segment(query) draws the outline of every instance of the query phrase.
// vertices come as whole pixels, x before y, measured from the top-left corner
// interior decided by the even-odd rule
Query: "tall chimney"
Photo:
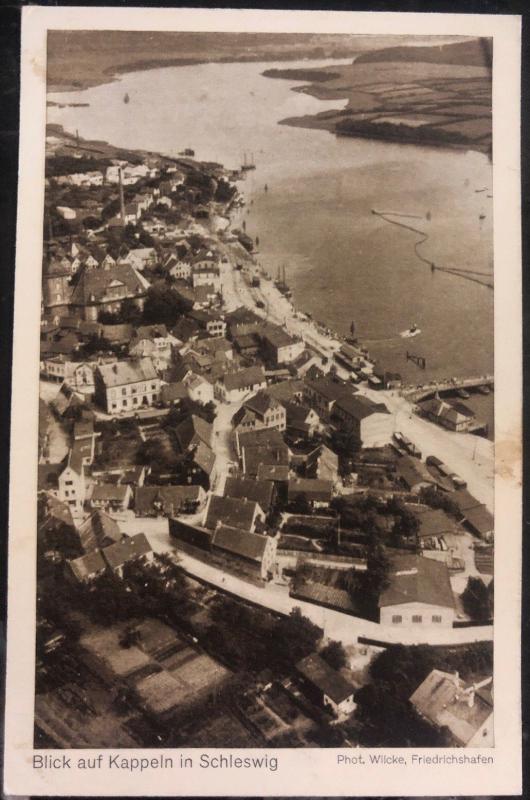
[[[118,168],[119,188],[120,206],[120,210],[121,220],[124,227],[125,225],[125,210],[124,197],[122,177],[122,169],[121,164]]]

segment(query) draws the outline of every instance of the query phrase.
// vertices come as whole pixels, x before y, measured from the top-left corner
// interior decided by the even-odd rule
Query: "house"
[[[467,528],[475,535],[487,541],[493,540],[494,536],[494,518],[485,505],[481,504],[465,511],[464,522]]]
[[[183,453],[195,447],[202,442],[209,448],[211,447],[212,437],[212,425],[199,416],[192,414],[177,425],[175,429],[175,436],[181,452]]]
[[[66,361],[64,364],[64,381],[73,391],[82,395],[88,400],[92,399],[95,391],[94,369],[95,365],[87,362],[76,362]]]
[[[330,666],[318,654],[314,653],[299,661],[296,665],[296,669],[299,675],[302,688],[309,698],[320,703],[325,708],[336,715],[351,714],[355,709],[354,695],[355,689],[341,674]]]
[[[193,289],[205,285],[212,285],[216,293],[221,292],[221,284],[220,271],[219,267],[214,259],[202,258],[200,256],[192,261],[192,271],[191,275]]]
[[[123,569],[125,565],[138,560],[153,561],[153,551],[146,537],[142,532],[130,537],[123,537],[120,541],[106,547],[101,551],[110,570],[122,578],[123,575]]]
[[[473,411],[463,404],[458,402],[454,403],[441,399],[437,393],[432,399],[417,404],[422,414],[428,419],[452,431],[459,432],[466,432],[473,424],[475,419],[475,415]]]
[[[178,519],[169,518],[169,536],[177,543],[177,547],[190,555],[204,559],[208,556],[211,550],[211,544],[213,532],[197,525],[191,525]]]
[[[153,268],[157,262],[157,255],[156,250],[152,247],[147,247],[143,248],[135,248],[130,250],[127,254],[124,260],[132,266],[136,270],[141,272],[145,269]]]
[[[333,482],[326,480],[303,478],[294,478],[289,480],[288,485],[288,503],[295,503],[301,502],[309,504],[313,508],[324,508],[329,507],[333,494]]]
[[[268,324],[263,332],[258,331],[264,356],[268,360],[276,365],[289,364],[295,361],[305,349],[305,344],[302,339],[298,339],[290,335],[282,328]]]
[[[283,400],[282,405],[285,410],[286,420],[286,428],[292,435],[307,438],[312,438],[322,427],[319,416],[315,410],[298,402],[294,402]]]
[[[254,393],[265,388],[267,384],[264,372],[262,366],[253,366],[234,372],[225,374],[218,379],[214,387],[214,395],[218,400],[229,403],[241,400],[250,393]]]
[[[81,542],[69,506],[65,503],[59,500],[53,492],[41,489],[41,469],[51,466],[55,468],[61,465],[39,465],[39,485],[37,538],[39,554],[45,554],[49,551],[61,553],[63,557],[70,558],[81,552]]]
[[[180,402],[188,397],[188,390],[186,386],[182,381],[178,381],[161,385],[161,402],[165,405],[178,405]]]
[[[194,514],[204,501],[205,495],[204,489],[198,485],[175,486],[171,485],[163,486],[150,485],[136,488],[134,499],[134,507],[136,515],[149,517],[162,515],[172,517],[182,514]]]
[[[188,261],[180,259],[175,255],[170,255],[163,264],[163,269],[169,273],[174,278],[178,280],[188,280],[191,276],[191,265]]]
[[[216,337],[224,337],[227,330],[227,324],[223,314],[212,310],[202,310],[193,310],[188,314],[189,318],[194,320],[197,324],[211,336]]]
[[[283,404],[284,402],[301,403],[306,389],[306,385],[303,380],[295,379],[290,380],[286,380],[271,384],[267,390],[269,394]]]
[[[93,488],[90,503],[93,508],[100,509],[106,511],[121,512],[125,511],[129,508],[132,497],[132,491],[129,485],[106,483],[108,484],[96,484]]]
[[[151,358],[155,367],[159,372],[165,370],[170,365],[172,358],[172,346],[175,342],[174,338],[168,334],[167,329],[165,325],[151,325],[149,326],[140,326],[136,329],[134,337],[129,339],[129,354],[136,358],[142,358],[146,357]]]
[[[396,479],[399,485],[403,486],[407,490],[414,494],[418,494],[423,488],[428,488],[436,485],[436,482],[424,463],[409,455],[404,455],[396,461]]]
[[[196,445],[192,447],[186,455],[184,460],[187,466],[187,479],[189,483],[201,485],[206,490],[214,484],[216,476],[216,459],[214,453],[208,445],[201,441]]]
[[[257,333],[263,326],[263,319],[250,310],[243,307],[239,307],[233,311],[226,314],[226,318],[228,325],[229,335],[232,340],[236,337]]]
[[[122,347],[130,343],[133,333],[133,326],[128,323],[120,323],[116,324],[101,324],[101,338],[110,345]]]
[[[257,482],[266,481],[270,481],[278,488],[286,487],[289,479],[290,471],[288,465],[281,465],[260,463],[257,469],[256,478]]]
[[[236,350],[241,356],[252,359],[258,354],[260,346],[258,335],[255,332],[254,334],[242,335],[238,335],[233,338],[233,343]]]
[[[256,502],[267,515],[270,511],[274,500],[275,490],[273,482],[265,480],[259,481],[241,477],[237,477],[227,476],[224,487],[224,497],[240,498]]]
[[[133,302],[139,310],[143,309],[146,294],[150,284],[142,275],[129,264],[121,264],[107,268],[94,270],[84,267],[80,270],[78,280],[71,293],[69,305],[73,311],[80,314],[83,319],[96,322],[101,312],[119,313],[125,300]]]
[[[389,577],[389,585],[381,594],[379,600],[380,624],[406,627],[451,628],[456,617],[455,603],[450,581],[448,568],[445,563],[415,555],[406,555],[393,557]]]
[[[338,480],[339,472],[339,460],[337,454],[331,450],[325,445],[321,445],[309,454],[306,465],[306,474],[310,477],[333,482],[334,483]]]
[[[285,408],[265,391],[260,391],[245,402],[232,418],[232,426],[236,429],[242,432],[256,430],[266,428],[274,428],[280,431],[284,431],[286,427],[286,413]]]
[[[220,336],[200,339],[193,344],[189,352],[195,356],[195,354],[206,355],[215,362],[220,362],[225,363],[233,360],[233,348],[231,342]]]
[[[182,383],[187,392],[187,396],[193,401],[203,405],[213,402],[214,396],[214,386],[204,377],[194,373],[190,373],[183,379]]]
[[[388,409],[384,403],[375,403],[368,398],[360,395],[345,394],[337,399],[332,410],[332,419],[339,423],[340,428],[352,435],[355,441],[363,447],[380,447],[391,441],[393,432],[394,420]]]
[[[458,673],[448,673],[434,668],[410,697],[409,701],[419,715],[438,730],[445,729],[455,747],[494,747],[493,711],[493,698],[492,677],[487,677],[480,681],[468,685],[460,678]]]
[[[247,477],[256,477],[260,465],[279,466],[288,466],[290,459],[290,452],[279,431],[275,429],[263,429],[254,432],[242,433],[236,432],[236,448],[241,461],[243,471]]]
[[[160,379],[150,358],[141,358],[136,360],[124,361],[119,361],[112,364],[100,365],[95,370],[95,402],[109,414],[114,414],[124,411],[136,410],[142,407],[148,407],[160,399]]]
[[[319,414],[325,418],[329,418],[335,405],[339,398],[352,393],[353,389],[343,383],[327,377],[322,377],[314,379],[305,378],[304,387],[304,393],[306,400]]]
[[[108,514],[103,511],[98,509],[91,514],[78,528],[78,533],[83,550],[86,554],[105,547],[121,540],[122,533],[117,522],[111,518]]]
[[[417,539],[419,544],[422,549],[436,549],[438,545],[438,541],[446,535],[454,534],[456,530],[456,526],[454,521],[446,512],[441,509],[433,509],[422,506],[410,506],[410,509],[419,522],[419,529],[417,535]]]
[[[81,450],[77,447],[73,447],[69,451],[64,468],[58,477],[58,498],[69,506],[71,513],[74,518],[82,515],[86,496],[86,483],[85,466]]]
[[[80,557],[67,561],[67,568],[69,576],[80,583],[89,583],[104,574],[107,568],[107,564],[102,555],[100,550],[93,550]]]
[[[241,498],[223,497],[216,495],[210,495],[206,508],[204,518],[204,527],[213,530],[220,524],[230,527],[239,528],[246,531],[255,532],[256,525],[265,521],[265,514],[256,502]]]
[[[274,572],[277,542],[274,538],[233,527],[221,524],[216,529],[212,538],[212,548],[215,553],[220,553],[231,561],[240,562],[257,574],[261,580],[270,580]]]

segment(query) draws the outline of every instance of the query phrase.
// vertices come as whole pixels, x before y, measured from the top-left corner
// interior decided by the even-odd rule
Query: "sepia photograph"
[[[518,656],[494,643],[498,530],[507,531],[496,493],[518,473],[517,455],[499,469],[508,441],[504,431],[496,454],[497,408],[510,389],[498,375],[497,287],[521,269],[516,254],[499,262],[493,88],[497,63],[495,34],[471,35],[466,28],[394,29],[297,32],[291,25],[258,26],[180,27],[176,9],[171,28],[131,25],[86,27],[51,24],[45,32],[41,184],[35,200],[43,258],[32,267],[41,317],[33,322],[39,362],[31,355],[33,394],[24,400],[38,411],[38,442],[32,442],[25,468],[36,476],[25,501],[34,517],[33,684],[32,773],[45,772],[63,750],[106,760],[109,771],[136,771],[134,751],[143,751],[153,769],[190,767],[175,753],[193,748],[200,768],[277,772],[282,749],[337,749],[340,764],[388,764],[386,752],[443,752],[446,763],[493,766],[499,740],[495,700],[497,661]],[[512,592],[519,593],[518,530],[513,535]],[[513,364],[513,393],[517,400],[519,363]]]

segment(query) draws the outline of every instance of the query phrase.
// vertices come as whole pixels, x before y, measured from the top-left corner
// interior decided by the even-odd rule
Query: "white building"
[[[150,358],[141,358],[137,360],[125,361],[119,361],[112,364],[98,366],[95,373],[95,400],[107,413],[112,414],[134,410],[151,406],[155,402],[159,400],[160,394],[160,379]]]

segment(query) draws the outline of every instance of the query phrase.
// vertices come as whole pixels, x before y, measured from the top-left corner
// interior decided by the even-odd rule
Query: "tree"
[[[462,595],[463,606],[466,613],[473,621],[484,622],[491,620],[493,613],[493,586],[488,587],[481,578],[474,576],[470,576],[465,589]]]
[[[295,607],[288,617],[284,617],[278,622],[275,632],[275,645],[284,660],[292,664],[297,662],[315,650],[316,646],[322,635],[322,630],[301,613],[300,608]]]
[[[334,669],[339,670],[347,665],[347,655],[341,642],[331,640],[320,652],[320,656]]]
[[[169,327],[173,327],[181,313],[182,309],[182,304],[175,292],[164,283],[160,282],[152,285],[148,289],[143,312],[144,322],[147,324],[165,324]]]

